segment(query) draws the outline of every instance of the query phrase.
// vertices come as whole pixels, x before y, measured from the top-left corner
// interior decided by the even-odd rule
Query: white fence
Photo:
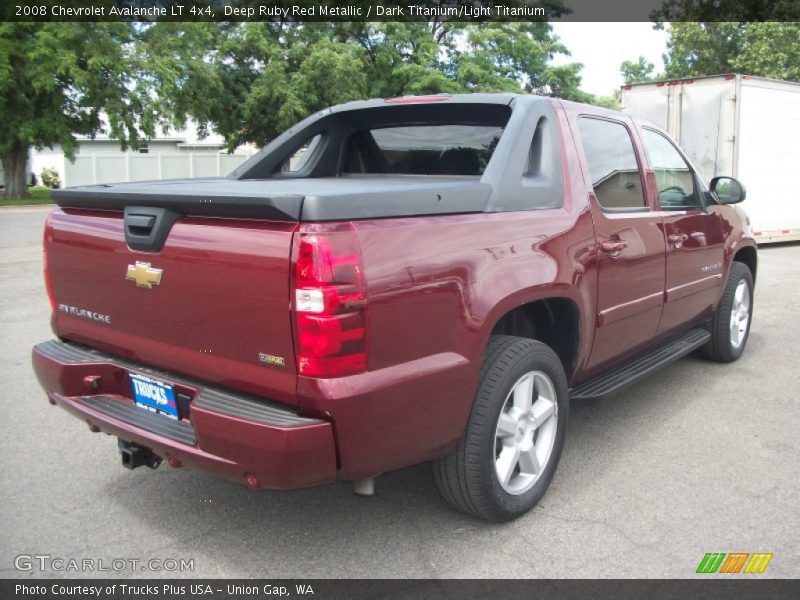
[[[108,153],[110,154],[78,154],[74,162],[65,159],[62,181],[63,187],[70,186],[161,179],[225,176],[248,159],[251,154],[192,153],[166,154]]]

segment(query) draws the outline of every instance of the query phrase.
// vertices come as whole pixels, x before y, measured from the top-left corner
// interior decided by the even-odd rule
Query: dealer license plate
[[[135,405],[151,412],[164,415],[173,419],[179,419],[179,414],[175,398],[175,394],[172,386],[166,383],[141,374],[129,373]]]

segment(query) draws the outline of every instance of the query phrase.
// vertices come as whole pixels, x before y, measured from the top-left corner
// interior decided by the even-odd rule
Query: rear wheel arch
[[[565,374],[569,380],[577,365],[581,338],[581,315],[577,304],[572,299],[562,296],[553,296],[527,302],[505,311],[495,319],[488,336],[505,335],[538,340],[551,348],[561,361]]]

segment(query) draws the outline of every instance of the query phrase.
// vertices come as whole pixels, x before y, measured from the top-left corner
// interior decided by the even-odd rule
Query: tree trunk
[[[3,198],[4,200],[25,198],[29,197],[27,189],[27,176],[26,169],[28,156],[29,146],[18,143],[12,147],[11,151],[1,156],[3,170],[4,172],[4,183]]]

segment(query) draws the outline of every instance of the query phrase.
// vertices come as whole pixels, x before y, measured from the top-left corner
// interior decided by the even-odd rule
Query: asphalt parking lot
[[[115,438],[89,432],[87,426],[47,403],[30,367],[30,346],[52,337],[42,275],[41,230],[48,209],[0,209],[0,408],[4,430],[0,438],[0,577],[89,576],[93,573],[15,570],[15,556],[42,553],[54,558],[97,559],[194,559],[194,572],[152,573],[128,568],[101,576],[294,577],[511,577],[691,577],[706,552],[774,552],[764,577],[800,577],[800,323],[796,306],[800,295],[800,244],[762,248],[752,331],[745,357],[733,365],[719,365],[690,357],[602,403],[574,405],[564,455],[551,489],[537,508],[516,522],[491,526],[452,511],[438,498],[428,464],[379,477],[374,498],[356,498],[346,483],[293,492],[254,491],[198,472],[171,468],[126,470],[120,467]]]

